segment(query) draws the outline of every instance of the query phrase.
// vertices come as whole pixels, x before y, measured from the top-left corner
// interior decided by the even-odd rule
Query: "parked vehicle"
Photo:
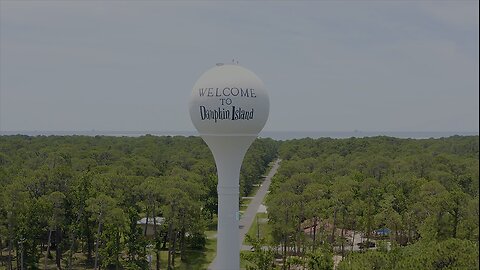
[[[368,242],[366,241],[364,242],[356,244],[362,249],[367,248],[371,248],[376,246],[374,242],[368,241]]]

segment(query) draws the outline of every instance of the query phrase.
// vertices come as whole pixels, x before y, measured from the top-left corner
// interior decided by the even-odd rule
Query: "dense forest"
[[[261,237],[246,237],[254,252],[242,252],[243,263],[247,269],[333,269],[335,264],[338,270],[353,269],[478,269],[479,221],[479,136],[439,138],[441,139],[400,139],[388,137],[333,139],[329,138],[276,141],[269,139],[256,139],[245,158],[240,175],[241,196],[249,196],[267,169],[270,162],[278,157],[282,159],[280,168],[274,178],[265,202],[269,215]],[[68,136],[0,136],[0,269],[148,269],[205,269],[207,265],[200,265],[190,256],[193,252],[204,253],[207,240],[206,231],[215,229],[217,205],[216,170],[212,155],[199,137],[159,137],[147,135],[142,137]],[[149,225],[153,224],[153,235],[147,235]],[[148,255],[154,254],[149,266]]]
[[[143,137],[67,136],[0,136],[0,268],[9,269],[148,269],[147,253],[153,250],[154,256],[151,267],[155,269],[174,269],[176,260],[191,265],[188,255],[191,250],[203,250],[206,241],[204,232],[210,227],[215,228],[217,207],[216,170],[212,155],[201,139],[197,137],[157,137],[148,135]],[[257,139],[247,153],[242,167],[240,180],[242,196],[248,195],[261,178],[271,160],[277,157],[277,142],[270,139]],[[153,223],[153,236],[147,237],[147,226]],[[145,228],[138,224],[143,217]]]
[[[283,141],[278,151],[282,161],[280,169],[274,178],[266,202],[268,209],[268,234],[262,239],[252,240],[255,256],[246,256],[250,261],[250,269],[312,269],[333,269],[334,262],[332,258],[337,258],[337,269],[366,269],[478,269],[479,213],[479,136],[466,137],[454,136],[449,138],[431,139],[401,139],[386,137],[335,139],[326,138]]]

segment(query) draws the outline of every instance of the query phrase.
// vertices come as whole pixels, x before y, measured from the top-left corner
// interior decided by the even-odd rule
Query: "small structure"
[[[257,213],[267,213],[267,208],[264,204],[260,204],[259,209],[258,207]]]
[[[155,221],[152,217],[148,219],[148,225],[147,222],[147,218],[143,218],[138,221],[137,222],[137,226],[139,226],[142,230],[145,235],[150,238],[154,236],[154,227],[156,222],[157,232],[157,233],[160,232],[161,227],[164,222],[165,218],[161,217],[155,217]]]
[[[391,231],[390,229],[386,228],[380,228],[382,229],[378,229],[374,231],[375,235],[380,236],[386,236],[390,235]]]

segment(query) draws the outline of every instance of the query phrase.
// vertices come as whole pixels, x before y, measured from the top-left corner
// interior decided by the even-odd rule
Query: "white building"
[[[147,218],[142,218],[141,220],[137,221],[137,225],[140,226],[144,234],[148,237],[153,237],[154,235],[154,227],[156,222],[157,232],[158,233],[159,233],[162,225],[163,225],[165,219],[162,217],[155,217],[155,223],[153,218],[149,217],[147,225]],[[146,229],[146,234],[145,231],[145,227]]]

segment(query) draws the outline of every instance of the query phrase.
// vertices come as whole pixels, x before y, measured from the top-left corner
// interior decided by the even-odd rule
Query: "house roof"
[[[165,219],[166,218],[161,217],[155,217],[156,223],[158,225],[162,225]],[[147,221],[147,217],[143,218],[138,221],[137,220],[137,225],[145,225]],[[154,225],[154,221],[153,218],[149,217],[148,222],[149,225]]]
[[[390,234],[391,230],[387,228],[383,228],[375,230],[375,233],[380,234],[385,234],[383,235]]]

